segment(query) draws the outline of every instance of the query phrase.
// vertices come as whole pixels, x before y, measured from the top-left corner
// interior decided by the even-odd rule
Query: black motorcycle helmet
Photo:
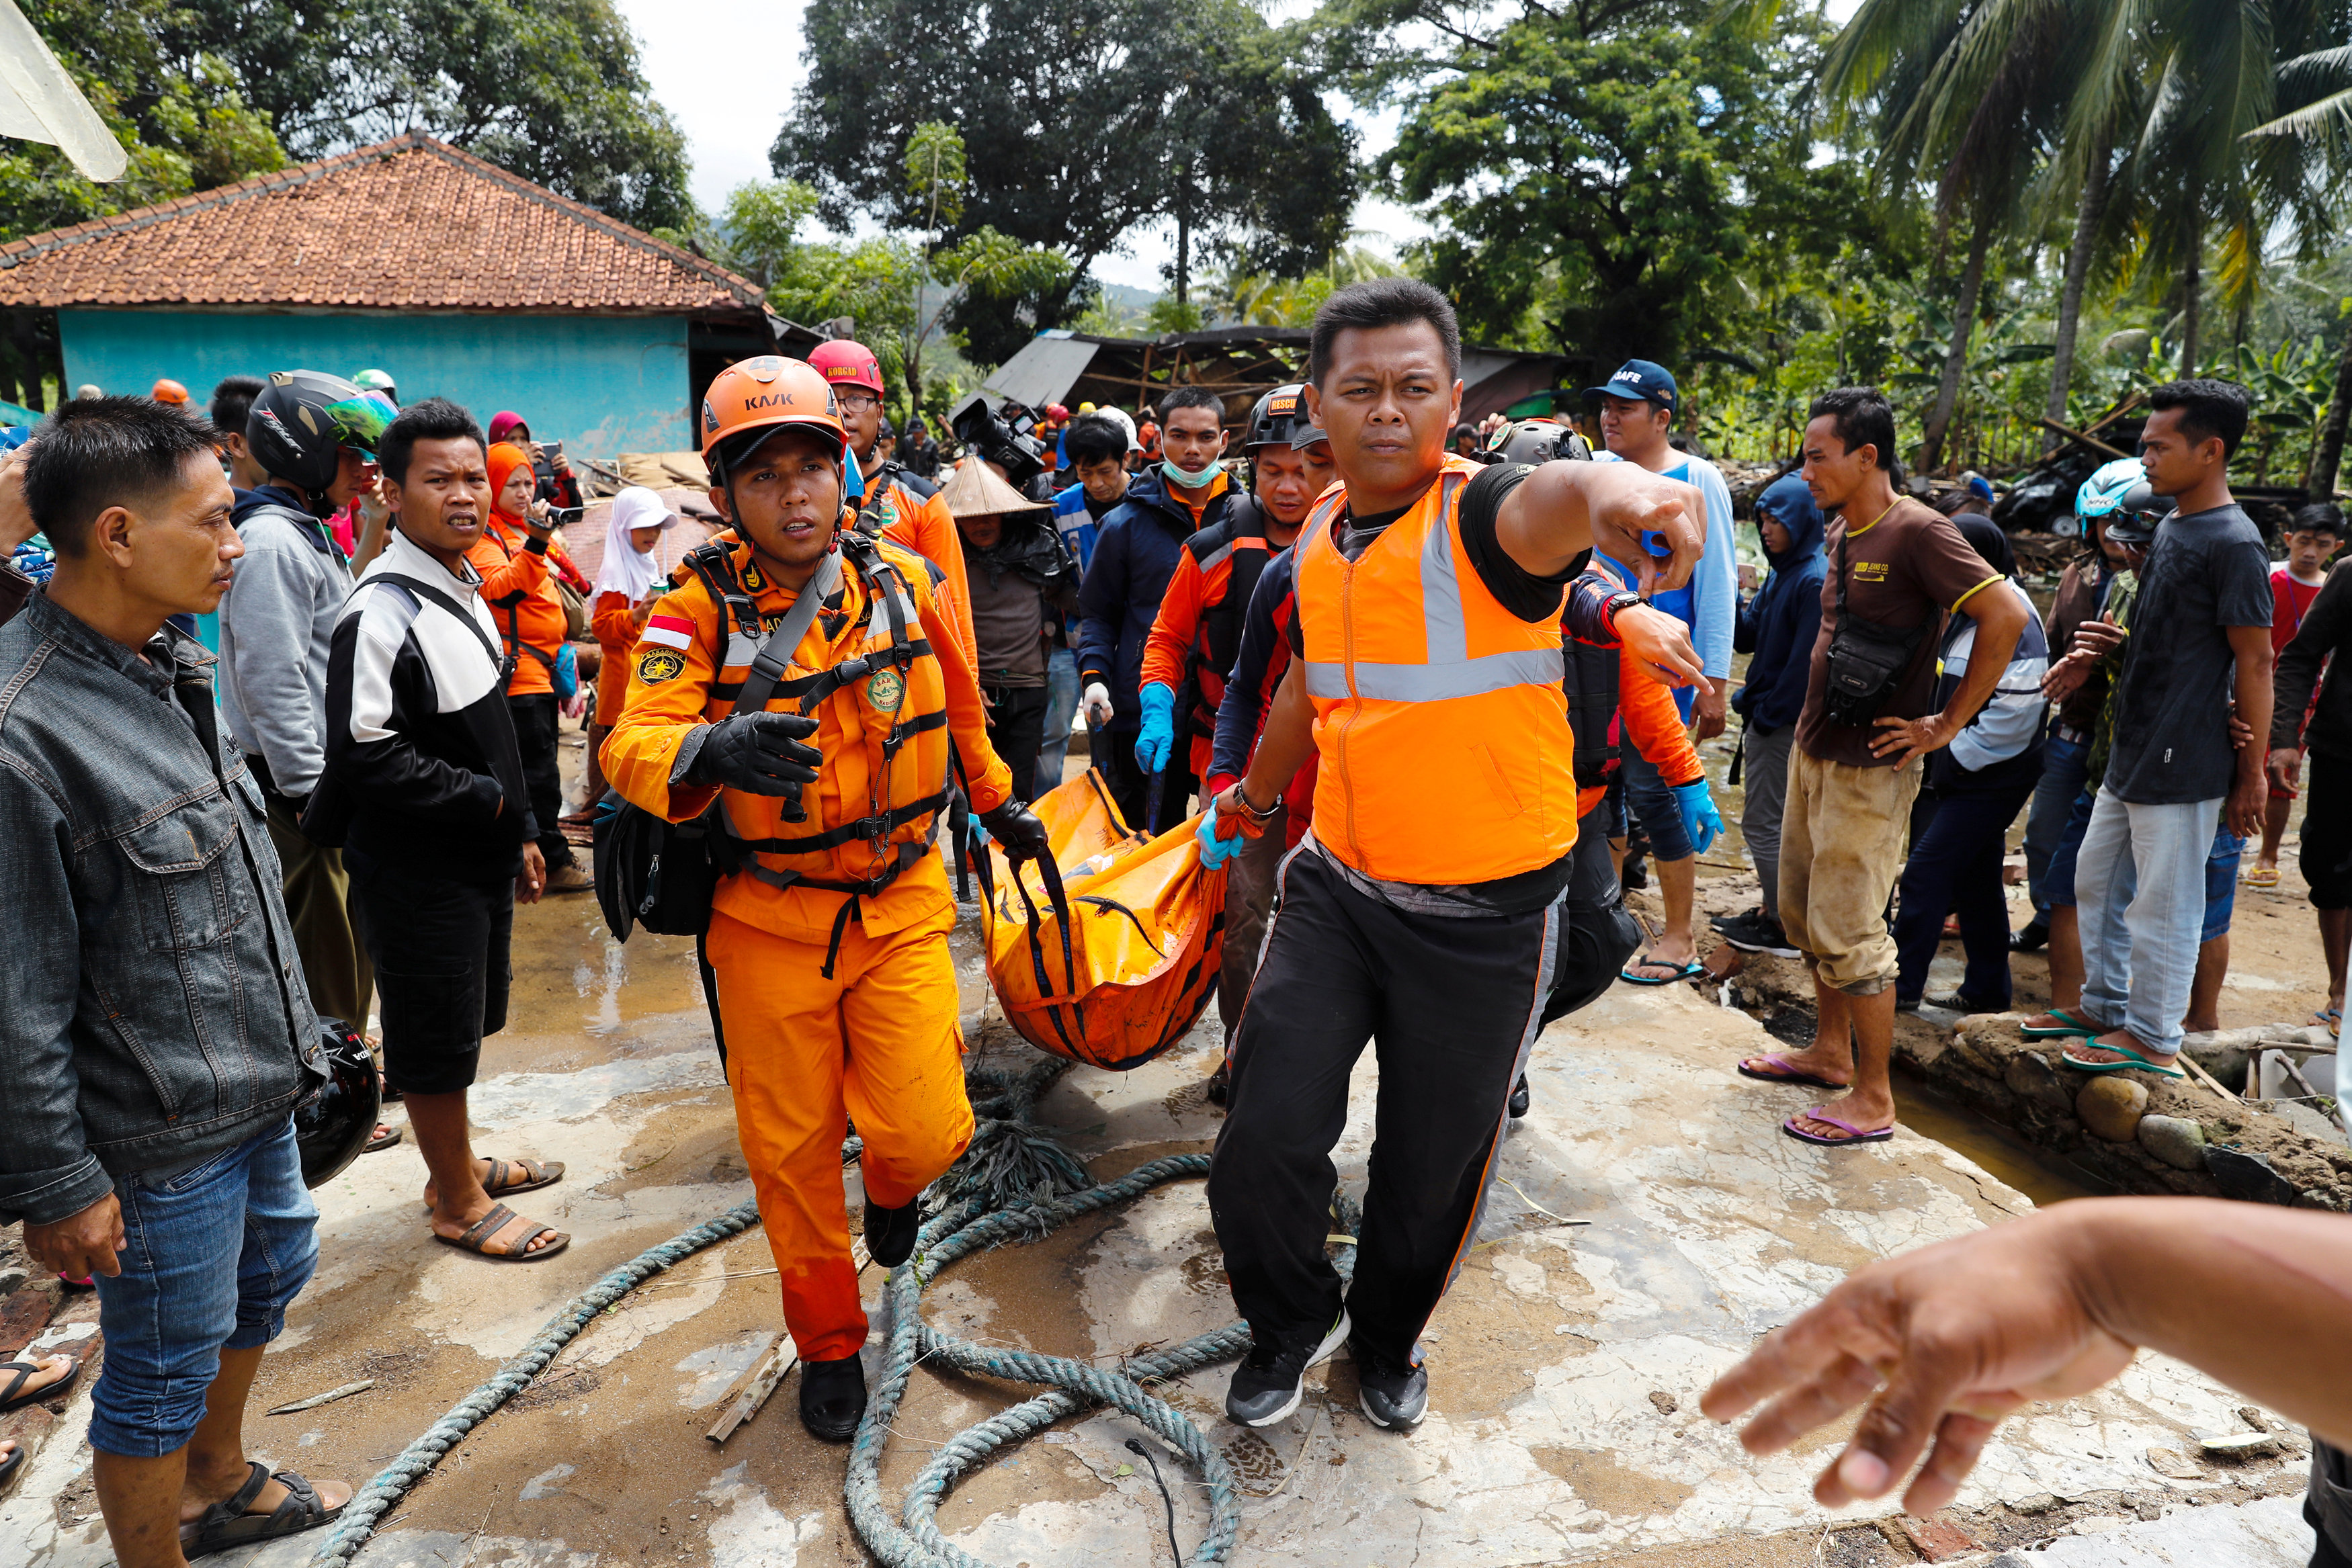
[[[343,1171],[362,1153],[378,1123],[381,1111],[381,1081],[363,1039],[339,1019],[320,1019],[322,1058],[330,1076],[298,1105],[293,1115],[305,1187],[317,1188]]]
[[[2115,511],[2105,520],[2105,537],[2119,545],[2136,549],[2146,549],[2152,541],[2158,526],[2173,513],[2177,507],[2173,497],[2156,496],[2144,477],[2122,497]]]
[[[1307,412],[1304,383],[1287,383],[1262,395],[1254,406],[1248,419],[1242,448],[1245,454],[1260,447],[1280,445],[1299,448],[1327,438],[1321,431],[1314,427]]]
[[[1583,436],[1566,423],[1550,418],[1533,418],[1500,426],[1487,439],[1478,456],[1487,465],[1510,464],[1538,465],[1556,460],[1591,460],[1592,451]]]
[[[382,393],[365,391],[344,379],[309,370],[272,372],[268,385],[253,399],[245,435],[252,456],[264,471],[315,495],[327,491],[339,471],[339,449],[346,445],[371,454],[398,412]]]

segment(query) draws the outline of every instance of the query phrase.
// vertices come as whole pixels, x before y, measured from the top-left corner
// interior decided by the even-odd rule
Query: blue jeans
[[[2031,900],[2038,919],[2046,921],[2051,904],[2044,883],[2076,798],[2086,781],[2089,742],[2063,739],[2053,728],[2044,743],[2044,770],[2032,794],[2023,846]]]
[[[1038,751],[1034,788],[1040,796],[1062,783],[1068,745],[1080,693],[1075,652],[1066,648],[1052,648],[1048,653],[1047,694],[1043,738]]]
[[[2009,925],[2001,878],[2005,835],[2026,797],[2022,788],[1979,792],[1958,792],[1941,796],[1931,821],[1914,840],[1902,877],[1900,912],[1894,929],[1899,962],[1897,998],[1916,1001],[1923,994],[1947,913],[1958,915],[1968,964],[1958,992],[1972,1002],[1996,1011],[2007,1010],[2011,993],[2008,945]]]
[[[1629,737],[1622,743],[1621,773],[1628,805],[1649,836],[1653,858],[1660,862],[1683,860],[1696,853],[1678,803],[1656,766],[1640,755]]]
[[[115,1181],[126,1241],[118,1278],[96,1275],[106,1354],[93,1396],[89,1437],[94,1449],[130,1458],[161,1458],[184,1447],[203,1417],[222,1351],[259,1347],[278,1337],[287,1307],[309,1281],[316,1265],[316,1207],[304,1186],[291,1118],[272,1129],[169,1177],[125,1175]]]
[[[2105,1030],[2126,1029],[2155,1054],[2177,1052],[2205,921],[2207,862],[2212,852],[2222,800],[2161,805],[2127,803],[2104,790],[2095,798],[2074,873],[2085,977],[2082,1002],[2084,1019]]]

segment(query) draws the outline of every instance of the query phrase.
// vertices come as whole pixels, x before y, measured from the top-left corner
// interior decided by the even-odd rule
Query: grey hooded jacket
[[[349,566],[321,522],[281,500],[282,492],[271,487],[252,493],[235,518],[246,550],[220,607],[219,693],[222,714],[239,750],[262,760],[264,778],[278,793],[299,801],[312,793],[323,768],[327,670],[333,631],[353,584]]]
[[[240,755],[218,735],[211,698],[212,654],[168,626],[142,658],[37,594],[0,632],[0,908],[10,912],[10,937],[0,985],[0,1222],[54,1223],[106,1197],[119,1174],[184,1169],[282,1121],[322,1074],[317,1024],[297,960],[260,793]]]

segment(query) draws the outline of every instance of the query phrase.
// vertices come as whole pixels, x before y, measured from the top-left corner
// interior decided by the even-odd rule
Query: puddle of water
[[[2031,1144],[2008,1129],[1938,1094],[1915,1076],[1898,1068],[1892,1080],[1900,1124],[1951,1149],[2042,1207],[2073,1198],[2108,1195],[2114,1189],[2058,1155]]]

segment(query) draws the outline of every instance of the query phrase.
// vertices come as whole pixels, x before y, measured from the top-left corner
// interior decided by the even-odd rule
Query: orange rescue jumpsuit
[[[806,821],[785,822],[778,798],[671,781],[688,737],[730,714],[754,651],[750,636],[727,634],[709,588],[686,567],[652,616],[633,656],[627,695],[602,757],[606,775],[627,800],[674,822],[693,819],[719,799],[736,835],[747,841],[817,841],[809,852],[762,852],[718,884],[707,939],[740,1138],[780,1276],[785,1318],[803,1356],[824,1360],[855,1354],[867,1333],[849,1244],[839,1153],[850,1117],[863,1138],[863,1186],[872,1202],[893,1208],[913,1201],[966,1147],[974,1126],[961,1072],[956,981],[946,938],[956,907],[930,835],[953,745],[966,763],[974,810],[988,811],[1010,797],[1010,772],[989,747],[978,687],[961,660],[932,653],[955,634],[922,562],[894,543],[876,548],[906,585],[898,607],[918,652],[902,674],[884,665],[818,702],[820,779],[803,792]],[[820,615],[793,655],[770,711],[797,711],[792,684],[892,644],[889,601],[845,560],[837,607]],[[753,566],[750,549],[726,532],[736,574],[771,631],[796,598]],[[880,891],[851,894],[783,883],[793,877],[866,884],[903,867]]]

